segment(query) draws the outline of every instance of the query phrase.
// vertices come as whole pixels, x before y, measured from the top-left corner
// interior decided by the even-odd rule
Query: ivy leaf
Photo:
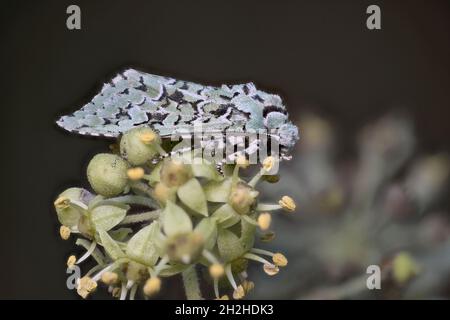
[[[180,199],[187,207],[200,214],[204,216],[208,216],[208,211],[206,199],[203,189],[198,180],[194,178],[192,178],[184,184],[177,189],[177,194]]]
[[[180,207],[176,205],[169,200],[166,202],[166,206],[162,214],[163,228],[164,231],[167,236],[170,236],[182,233],[187,233],[192,231],[193,227],[192,222],[188,214]]]
[[[124,205],[118,205],[120,204],[111,205],[100,205],[91,210],[91,220],[97,230],[101,229],[107,231],[111,229],[122,221],[126,215],[126,214],[130,206]]]
[[[119,245],[105,230],[99,229],[98,231],[101,242],[107,254],[114,260],[116,260],[120,258],[125,257],[125,254],[121,249]]]
[[[141,263],[148,266],[154,266],[157,261],[159,256],[155,244],[155,239],[158,235],[160,231],[160,224],[156,221],[151,224],[143,228],[132,237],[129,241],[126,250],[128,257]]]

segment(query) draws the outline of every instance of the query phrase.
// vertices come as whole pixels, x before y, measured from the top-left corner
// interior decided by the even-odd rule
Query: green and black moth
[[[202,135],[212,137],[222,137],[215,139],[209,139],[206,145],[240,144],[244,146],[239,152],[244,152],[248,155],[253,154],[261,148],[263,135],[278,145],[277,151],[271,149],[271,153],[277,152],[281,158],[289,158],[292,149],[298,139],[298,128],[289,121],[287,110],[280,97],[257,89],[253,83],[214,87],[141,72],[133,69],[128,69],[105,84],[99,93],[88,103],[72,114],[63,116],[57,121],[58,125],[68,131],[82,135],[114,138],[137,126],[149,126],[163,138],[172,139],[176,136],[185,136],[199,131],[194,129],[201,127]],[[250,133],[257,133],[259,138],[250,140],[245,136]],[[228,159],[235,159],[237,151]]]

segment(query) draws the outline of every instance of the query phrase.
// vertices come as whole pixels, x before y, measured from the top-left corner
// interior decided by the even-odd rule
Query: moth
[[[179,134],[193,133],[195,127],[200,125],[206,133],[227,132],[228,136],[235,134],[235,138],[227,140],[234,144],[245,141],[245,133],[252,131],[265,131],[270,138],[277,141],[281,158],[288,159],[292,149],[299,138],[297,128],[289,119],[287,111],[280,97],[257,89],[253,83],[230,85],[223,85],[219,87],[207,86],[191,82],[146,73],[131,69],[127,69],[105,84],[99,93],[88,103],[74,113],[62,116],[57,122],[60,127],[70,132],[88,136],[103,137],[116,137],[136,126],[149,126],[163,138]],[[261,141],[255,140],[245,146],[244,151],[248,154],[256,152]]]

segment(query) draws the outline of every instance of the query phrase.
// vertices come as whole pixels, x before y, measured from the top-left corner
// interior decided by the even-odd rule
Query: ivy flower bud
[[[143,280],[144,279],[148,276],[147,269],[145,266],[140,263],[135,262],[131,261],[128,265],[126,272],[126,278],[134,282],[138,282]]]
[[[102,153],[95,156],[90,162],[87,169],[87,173],[88,179],[92,187],[97,193],[106,197],[113,197],[123,192],[128,183],[127,170],[129,166],[122,158],[116,155]]]
[[[63,225],[71,228],[76,227],[83,212],[82,213],[83,209],[79,206],[86,206],[94,196],[88,191],[84,189],[80,188],[73,187],[66,190],[60,194],[54,203],[55,209],[56,210],[59,222]]]
[[[268,213],[263,213],[258,216],[258,220],[257,221],[259,226],[261,230],[265,231],[265,230],[269,229],[269,228],[271,224],[271,215]]]
[[[170,261],[186,264],[190,264],[191,262],[196,260],[200,257],[203,247],[204,242],[202,238],[199,234],[191,232],[193,233],[179,234],[175,235],[168,238],[166,248]]]
[[[145,173],[143,168],[139,167],[134,167],[136,168],[131,168],[127,170],[127,175],[129,179],[135,181],[139,180],[143,177]]]
[[[112,285],[116,283],[117,283],[118,279],[118,274],[114,272],[111,272],[107,271],[102,274],[101,279],[102,282],[107,285]]]
[[[71,234],[71,229],[66,226],[61,226],[59,231],[60,233],[60,237],[64,240],[68,240]]]
[[[67,266],[68,268],[72,268],[75,264],[77,260],[75,256],[76,255],[72,255],[68,258],[67,262]]]
[[[283,196],[279,201],[279,205],[284,209],[289,212],[291,212],[295,211],[296,207],[296,205],[294,201],[291,197],[287,196]]]
[[[86,276],[79,279],[79,280],[77,288],[77,293],[84,299],[86,299],[89,294],[94,291],[97,287],[97,282],[92,279],[92,278]]]
[[[279,267],[284,267],[288,264],[288,260],[287,259],[283,254],[279,253],[275,253],[272,257],[272,259],[275,265]]]
[[[122,137],[120,143],[120,152],[123,158],[125,159],[133,165],[142,165],[149,161],[159,154],[157,146],[161,143],[159,136],[151,129],[147,127],[137,127],[126,132]]]
[[[223,266],[221,264],[215,263],[216,264],[212,264],[209,268],[209,272],[212,278],[217,279],[223,276],[225,271],[224,270]]]
[[[160,278],[156,277],[150,277],[146,282],[143,289],[145,295],[150,296],[151,296],[159,292],[161,287],[161,282]]]
[[[190,166],[183,163],[181,159],[167,159],[163,164],[161,168],[160,175],[160,179],[166,186],[171,187],[178,187],[182,185],[188,181],[192,176],[192,171]]]
[[[232,189],[228,199],[229,203],[236,212],[242,215],[248,214],[251,208],[255,203],[256,198],[259,193],[255,190],[243,182],[240,182]]]
[[[233,294],[233,298],[236,300],[242,299],[245,295],[245,291],[242,285],[240,285],[234,290]]]

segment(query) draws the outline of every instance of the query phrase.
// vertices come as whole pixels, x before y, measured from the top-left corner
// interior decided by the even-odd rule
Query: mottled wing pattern
[[[202,123],[205,129],[242,131],[249,129],[275,128],[287,120],[287,114],[279,96],[268,94],[259,90],[251,83],[229,86],[213,87],[140,72],[132,69],[128,69],[114,78],[103,86],[102,90],[88,103],[79,110],[70,115],[61,117],[57,122],[59,126],[71,132],[92,136],[116,137],[133,127],[147,123],[162,135],[171,134],[180,129],[191,129],[195,123]]]

